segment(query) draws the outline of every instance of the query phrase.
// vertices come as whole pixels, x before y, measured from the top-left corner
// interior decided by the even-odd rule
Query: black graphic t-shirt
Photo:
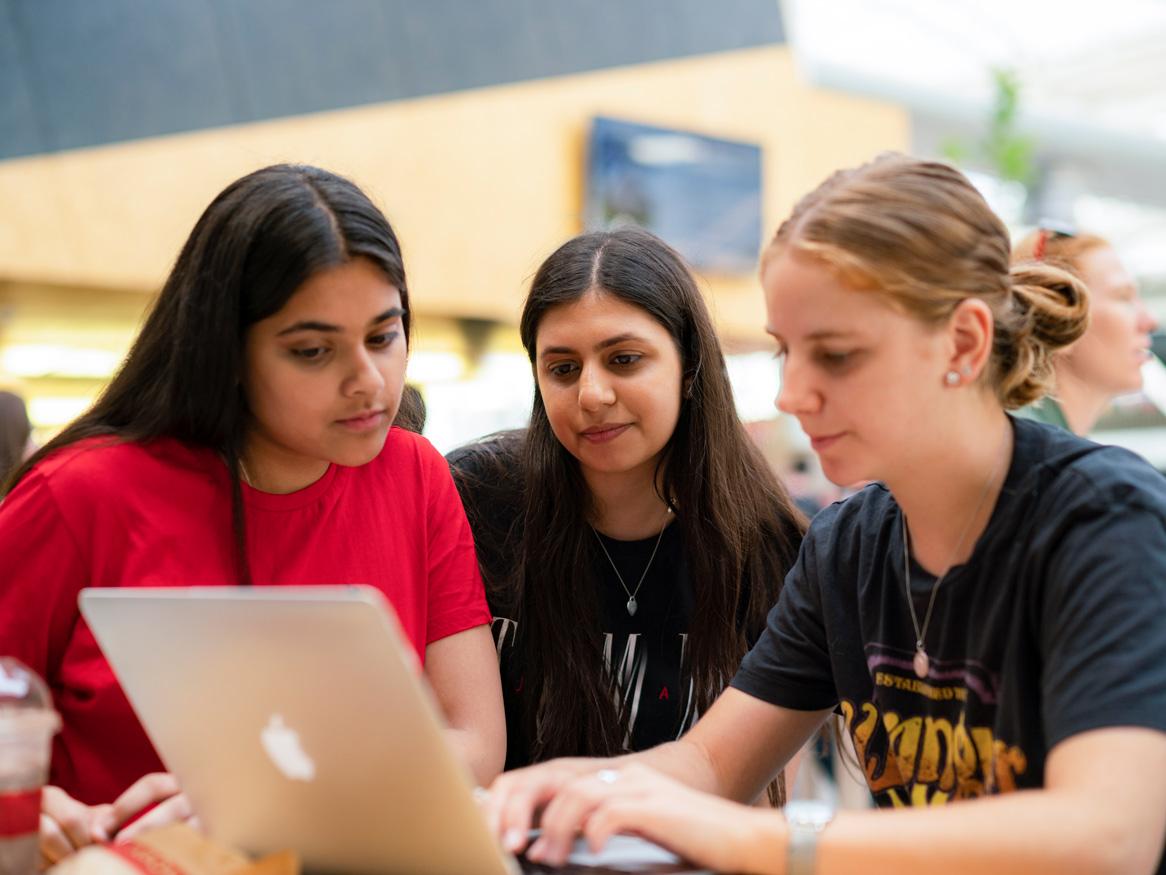
[[[731,685],[766,702],[799,710],[837,708],[843,716],[875,798],[883,806],[925,805],[1043,785],[1047,751],[1071,735],[1102,727],[1135,726],[1166,731],[1166,480],[1138,457],[1118,448],[1100,447],[1052,426],[1014,418],[1015,452],[1002,492],[968,563],[952,569],[943,580],[925,642],[932,669],[925,680],[913,672],[914,635],[905,593],[901,510],[887,489],[877,483],[816,516],[765,632],[744,661]],[[935,579],[913,563],[910,586],[918,616],[922,621]]]
[[[693,592],[683,557],[680,527],[674,522],[663,531],[658,551],[636,596],[637,608],[633,616],[627,610],[628,597],[597,543],[591,555],[600,589],[600,628],[596,632],[604,663],[614,681],[630,731],[623,741],[626,750],[642,750],[666,741],[675,740],[696,721],[690,681],[681,669],[693,604]],[[507,721],[507,770],[531,763],[530,741],[517,718],[520,698],[525,693],[525,667],[520,630],[510,617],[495,615],[493,629],[499,653]],[[634,591],[656,544],[656,537],[633,541],[620,541],[599,535],[630,590]]]
[[[648,565],[657,537],[625,542],[600,536],[628,589],[634,591],[645,568],[649,569],[636,596],[637,607],[634,616],[627,611],[628,596],[595,538],[591,539],[590,559],[598,588],[600,625],[595,631],[597,649],[615,684],[628,719],[629,732],[624,742],[627,750],[642,750],[679,737],[696,721],[689,676],[681,671],[694,605],[694,591],[684,556],[682,528],[674,518],[664,531],[654,560]],[[487,578],[504,581],[514,574],[521,550],[522,506],[521,477],[516,473],[520,463],[521,433],[506,433],[456,449],[447,455],[474,534],[479,561]],[[531,764],[531,743],[520,720],[522,696],[527,695],[522,631],[503,595],[488,592],[494,617],[493,630],[500,661],[507,725],[507,769]],[[742,588],[742,605],[748,596],[747,582]],[[558,692],[570,697],[572,689]]]

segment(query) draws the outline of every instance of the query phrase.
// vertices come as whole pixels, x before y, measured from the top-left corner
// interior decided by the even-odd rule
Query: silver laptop
[[[222,842],[258,854],[294,848],[308,871],[377,875],[510,875],[519,869],[489,832],[473,798],[471,777],[446,744],[437,708],[412,648],[404,641],[393,612],[380,592],[369,587],[131,588],[82,590],[79,607],[167,768],[176,775],[209,835]],[[616,858],[585,861],[606,871],[620,871],[623,857],[632,871],[690,872],[657,846],[640,843],[617,851]]]

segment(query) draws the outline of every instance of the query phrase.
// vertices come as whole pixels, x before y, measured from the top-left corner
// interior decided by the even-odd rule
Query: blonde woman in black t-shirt
[[[1161,873],[1166,819],[1166,481],[1136,456],[1007,414],[1048,390],[1052,353],[1079,338],[1087,322],[1086,291],[1076,278],[1045,263],[1010,264],[1007,230],[961,173],[941,164],[888,156],[832,177],[801,201],[764,254],[761,273],[770,331],[781,358],[780,410],[797,418],[833,482],[877,481],[816,516],[764,633],[723,695],[682,740],[621,758],[560,760],[503,775],[494,783],[488,815],[502,842],[513,850],[525,847],[533,815],[541,813],[542,834],[526,852],[535,861],[561,863],[578,829],[596,846],[620,831],[660,841],[697,864],[722,871],[832,875],[836,873]],[[890,812],[840,812],[794,800],[782,815],[744,806],[834,710],[841,714],[875,799]]]

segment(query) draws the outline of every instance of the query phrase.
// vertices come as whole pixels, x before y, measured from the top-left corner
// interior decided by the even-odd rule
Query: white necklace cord
[[[616,575],[618,581],[628,597],[626,608],[630,616],[634,616],[638,608],[636,597],[653,563],[668,523],[668,517],[672,512],[670,506],[666,511],[665,521],[657,537],[653,550],[634,591],[628,588],[594,525],[590,527],[603,552]]]

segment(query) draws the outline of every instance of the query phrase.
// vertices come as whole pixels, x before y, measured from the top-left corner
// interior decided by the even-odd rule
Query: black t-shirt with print
[[[870,785],[880,805],[919,805],[1043,785],[1047,751],[1071,735],[1102,727],[1135,726],[1166,731],[1166,480],[1141,459],[1121,449],[1096,445],[1054,427],[1014,418],[1015,451],[1001,495],[968,563],[951,569],[938,592],[925,644],[932,664],[929,678],[921,681],[912,670],[914,634],[905,594],[901,512],[889,490],[877,483],[816,516],[762,637],[747,656],[731,685],[766,702],[799,710],[840,709]],[[921,622],[935,579],[912,561],[911,590]]]
[[[693,592],[682,553],[680,527],[672,523],[661,533],[659,548],[636,595],[637,607],[634,616],[627,611],[628,597],[597,543],[590,554],[600,583],[599,600],[600,629],[596,632],[604,663],[615,680],[628,721],[629,735],[624,740],[625,750],[642,750],[679,737],[696,719],[689,679],[681,670],[687,633],[693,610]],[[524,662],[520,631],[511,619],[496,612],[492,627],[499,650],[508,732],[507,770],[531,763],[530,742],[517,719],[519,700],[524,691]],[[657,537],[633,541],[620,541],[599,535],[628,587],[633,592],[655,548]]]
[[[595,538],[590,539],[590,557],[598,585],[600,626],[596,630],[596,644],[615,680],[627,713],[630,732],[624,746],[629,750],[641,750],[678,737],[696,721],[689,678],[681,669],[694,602],[694,593],[683,551],[681,527],[675,519],[663,531],[655,558],[648,567],[657,537],[627,542],[600,536],[612,559],[609,563]],[[447,455],[474,534],[479,561],[486,577],[503,581],[513,574],[521,551],[522,503],[519,433],[508,433],[456,449]],[[522,637],[504,593],[488,592],[494,617],[493,632],[500,660],[508,732],[506,769],[531,763],[530,742],[519,719],[521,697],[526,689]],[[645,568],[649,570],[636,594],[637,608],[633,616],[627,610],[628,597],[611,564],[617,566],[629,590],[634,591]],[[572,696],[572,690],[561,690],[559,695]]]

